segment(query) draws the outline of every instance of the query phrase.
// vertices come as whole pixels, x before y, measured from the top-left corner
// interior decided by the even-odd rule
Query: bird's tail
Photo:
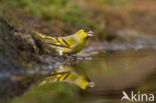
[[[44,35],[40,33],[36,32],[36,36],[37,36],[43,39],[49,38],[53,38],[52,37]]]
[[[45,42],[49,44],[54,44],[56,40],[55,39],[55,38],[49,36],[36,32],[36,36],[43,40]]]

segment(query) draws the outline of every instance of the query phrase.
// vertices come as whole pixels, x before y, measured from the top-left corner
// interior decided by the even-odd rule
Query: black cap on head
[[[83,29],[85,33],[86,32],[89,32],[91,30],[87,29]]]

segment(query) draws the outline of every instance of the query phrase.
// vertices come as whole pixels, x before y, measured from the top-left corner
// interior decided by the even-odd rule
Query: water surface
[[[26,86],[18,89],[20,90],[24,89],[23,93],[22,93],[17,97],[20,99],[12,98],[12,102],[19,103],[23,102],[21,103],[26,103],[30,102],[35,103],[48,103],[55,102],[53,103],[60,102],[70,102],[81,103],[79,102],[86,103],[121,103],[122,91],[126,91],[128,94],[132,91],[136,92],[140,91],[142,93],[152,93],[156,95],[156,51],[152,50],[118,50],[114,51],[102,51],[95,55],[86,57],[81,60],[77,62],[73,62],[72,64],[68,65],[62,65],[57,68],[50,70],[48,74],[42,75],[34,74],[30,76],[26,75],[25,77],[24,75],[19,77],[19,80],[21,84],[26,80],[32,78],[37,78],[33,79],[33,84],[29,85],[24,85]],[[27,84],[31,83],[31,80],[27,83]],[[16,76],[14,79],[18,79]],[[129,101],[124,101],[127,102]]]

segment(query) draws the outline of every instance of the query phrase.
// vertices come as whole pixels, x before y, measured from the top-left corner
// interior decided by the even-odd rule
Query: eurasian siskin
[[[82,50],[85,46],[86,42],[88,38],[88,37],[93,36],[93,32],[87,29],[82,29],[80,30],[74,34],[69,36],[61,37],[53,37],[44,35],[40,33],[37,33],[37,37],[38,35],[42,40],[43,41],[48,44],[50,44],[50,48],[58,53],[60,54],[58,55],[63,55],[64,53],[67,54],[71,54],[76,53]]]

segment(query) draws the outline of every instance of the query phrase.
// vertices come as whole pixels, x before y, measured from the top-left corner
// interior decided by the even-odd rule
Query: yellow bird
[[[63,55],[64,53],[67,54],[71,54],[76,53],[82,50],[85,46],[87,39],[91,36],[93,36],[93,32],[87,29],[82,29],[80,30],[74,34],[69,36],[61,37],[53,37],[44,35],[40,33],[37,33],[37,34],[45,43],[50,44],[50,48],[53,50],[54,50],[58,53],[60,54],[58,55]]]
[[[86,71],[81,66],[77,65],[73,66],[60,66],[60,68],[55,69],[51,71],[51,75],[50,75],[43,80],[39,85],[43,85],[48,83],[59,82],[64,82],[71,83],[75,84],[82,89],[93,88],[95,85],[95,83],[91,81],[90,80],[87,75]]]

